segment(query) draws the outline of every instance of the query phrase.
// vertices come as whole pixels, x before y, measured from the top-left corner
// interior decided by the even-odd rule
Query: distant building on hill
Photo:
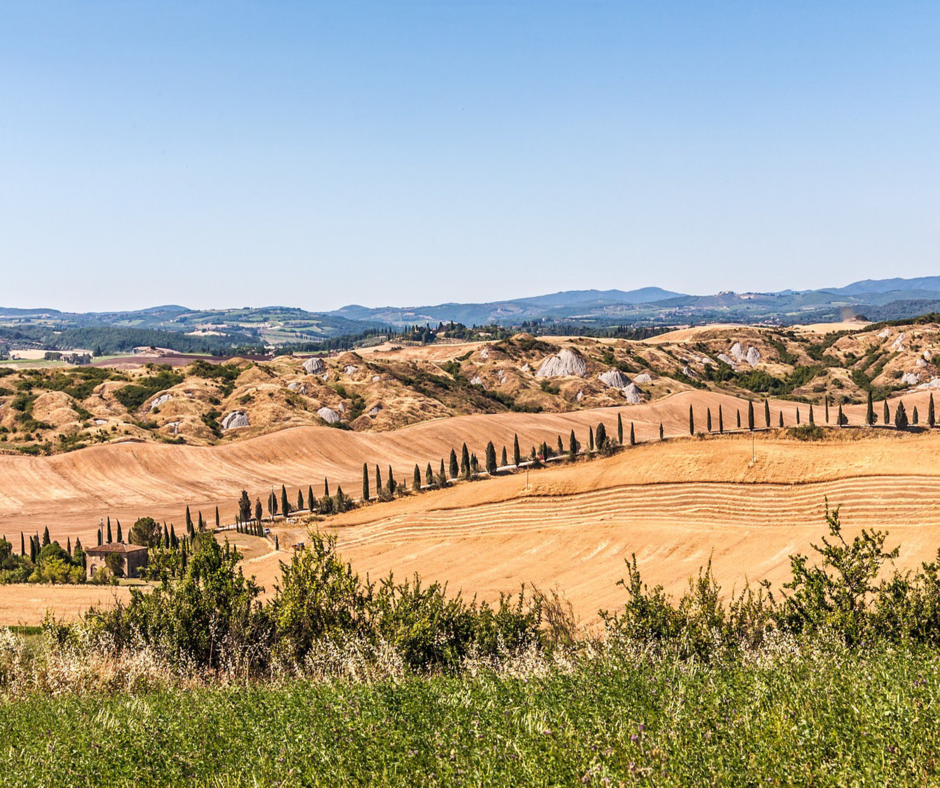
[[[120,555],[122,563],[121,567],[124,577],[134,578],[139,576],[139,570],[147,566],[149,554],[147,547],[129,544],[112,542],[85,549],[86,561],[86,575],[90,580],[98,569],[107,567],[108,556],[113,554]]]

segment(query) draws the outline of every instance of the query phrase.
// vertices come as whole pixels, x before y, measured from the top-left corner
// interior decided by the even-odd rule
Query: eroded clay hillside
[[[687,329],[641,341],[564,338],[535,339],[523,333],[505,341],[374,348],[322,357],[277,357],[268,361],[232,360],[220,365],[203,360],[175,369],[154,364],[135,370],[77,366],[52,370],[0,368],[0,450],[51,453],[102,443],[135,440],[210,445],[302,425],[326,425],[358,431],[386,431],[432,419],[472,413],[562,411],[650,402],[684,389],[705,389],[754,398],[773,397],[810,402],[859,403],[872,392],[876,399],[895,392],[939,386],[940,325],[873,326],[872,328],[826,334],[740,326]]]

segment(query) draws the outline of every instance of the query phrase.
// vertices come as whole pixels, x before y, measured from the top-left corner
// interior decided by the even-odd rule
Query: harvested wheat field
[[[481,458],[486,441],[511,448],[514,433],[524,448],[576,431],[583,444],[588,428],[602,421],[613,435],[618,411],[643,444],[610,458],[532,472],[530,491],[523,491],[524,474],[459,485],[451,489],[364,508],[328,522],[337,529],[341,549],[359,570],[375,575],[414,573],[490,599],[524,581],[562,588],[586,622],[593,619],[599,607],[613,607],[624,597],[614,584],[623,574],[623,558],[635,551],[647,579],[675,590],[712,555],[715,570],[728,586],[748,578],[779,580],[787,570],[786,556],[822,534],[824,499],[843,505],[846,523],[853,528],[886,524],[904,546],[901,561],[908,564],[932,557],[940,543],[940,434],[899,434],[891,430],[844,430],[822,443],[802,443],[774,430],[756,435],[757,464],[752,464],[750,435],[688,438],[688,412],[691,405],[701,430],[707,409],[722,407],[729,427],[736,409],[746,414],[746,402],[709,392],[687,392],[644,405],[556,414],[509,413],[440,419],[389,433],[359,433],[315,427],[293,429],[230,445],[207,448],[145,444],[109,445],[51,457],[0,457],[0,533],[33,532],[48,525],[54,539],[72,535],[92,544],[99,517],[120,518],[126,525],[144,514],[180,524],[187,504],[211,521],[216,504],[229,522],[241,488],[258,498],[286,483],[291,501],[311,483],[319,496],[325,476],[354,496],[360,492],[362,463],[393,465],[397,478],[410,481],[414,464],[434,466],[465,441]],[[257,548],[245,565],[270,590],[283,556]],[[795,422],[795,403],[771,403],[772,425],[783,411],[787,425]],[[926,391],[903,398],[909,406],[925,407]],[[852,423],[862,420],[862,405],[847,410]],[[659,423],[668,436],[687,436],[658,443]],[[282,546],[299,537],[297,530],[282,534]]]
[[[130,595],[129,589],[125,587],[82,585],[56,585],[35,584],[25,585],[0,585],[0,626],[37,626],[42,624],[47,611],[53,613],[58,621],[66,622],[74,620],[91,607],[109,608],[119,600],[126,601]]]

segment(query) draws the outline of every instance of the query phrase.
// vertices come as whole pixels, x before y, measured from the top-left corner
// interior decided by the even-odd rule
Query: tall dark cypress
[[[779,427],[782,428],[784,427],[784,418],[783,411],[782,408],[779,412]]]
[[[771,426],[771,413],[769,403],[769,401],[765,399],[764,404],[765,426],[768,430]]]
[[[829,397],[828,392],[824,398],[824,403],[825,409],[824,413],[825,423],[828,425],[830,417],[829,408]],[[869,403],[871,403],[871,393],[869,390]],[[874,422],[873,421],[866,422],[870,425]]]
[[[690,404],[689,409],[689,434],[694,436],[695,429],[694,415],[693,408]]]
[[[120,521],[121,520],[117,520],[117,543],[123,543],[123,539],[122,528]]]
[[[388,474],[387,489],[390,494],[394,494],[397,486],[396,482],[393,475],[393,470],[391,464],[388,467]]]
[[[753,401],[748,401],[748,412],[747,416],[748,420],[748,429],[753,432],[755,428],[755,414],[753,405]]]
[[[504,445],[502,449],[501,460],[501,466],[505,467],[509,464],[508,459],[507,449]]]
[[[809,409],[809,424],[812,426],[816,425],[815,424],[814,413],[814,409],[812,404],[810,404]]]
[[[928,417],[927,415],[928,426],[932,428],[935,427],[936,422],[934,404],[933,394],[931,393],[929,397],[928,408]]]
[[[281,509],[283,514],[285,518],[289,515],[291,510],[289,501],[286,489],[286,486],[282,484],[281,497]]]
[[[23,532],[21,532],[21,551],[20,555],[24,558],[26,554],[25,545],[25,538]],[[99,545],[100,543],[100,529],[99,531]]]
[[[460,474],[466,479],[470,479],[470,462],[469,451],[466,443],[463,443],[461,451],[460,470]]]
[[[324,497],[330,498],[329,484],[328,479],[324,477]]]
[[[712,431],[712,418],[710,408],[707,408],[706,421],[706,431],[711,434]]]
[[[432,487],[434,482],[432,466],[428,461],[425,473],[425,482],[427,487],[430,488]]]
[[[619,444],[623,446],[624,440],[624,433],[622,419],[621,415],[618,411],[617,422],[617,439]]]
[[[363,502],[368,502],[370,498],[369,473],[368,464],[363,462],[362,495]]]
[[[421,474],[420,469],[417,462],[414,467],[413,476],[413,488],[415,492],[419,492],[421,488]]]
[[[595,448],[595,441],[593,427],[589,426],[588,447],[588,452],[593,452]]]
[[[185,523],[187,532],[191,532],[193,529],[193,521],[191,516],[190,507],[187,505],[185,515]]]
[[[521,454],[520,447],[517,435],[514,435],[513,450],[513,464],[517,466],[521,463]]]
[[[379,466],[380,465],[376,464],[375,469],[375,485],[377,493],[381,493],[383,488],[381,471]]]
[[[42,545],[43,547],[50,544],[50,536],[49,531],[47,526],[43,530]]]
[[[873,394],[870,389],[867,394],[866,423],[869,427],[874,425],[875,421],[875,418],[873,402]]]
[[[299,488],[298,490],[297,499],[297,511],[303,510],[305,508],[304,504],[304,500],[302,492]]]
[[[221,526],[220,519],[220,515],[218,506],[216,506],[215,509],[215,526],[218,530]]]
[[[659,437],[660,441],[664,441],[664,430],[663,425],[664,424],[660,423],[659,428]]]
[[[110,518],[108,518],[107,527],[107,543],[109,544],[113,542]]]
[[[309,511],[314,512],[315,510],[315,498],[312,489],[312,485],[308,485],[308,492],[307,499],[308,507]]]
[[[740,409],[736,409],[736,427],[737,429],[741,429],[742,424],[741,423],[741,416]]]
[[[71,558],[72,554],[72,549],[70,537],[68,538],[67,539],[67,544],[66,551]]]
[[[491,440],[487,444],[485,452],[485,464],[487,473],[491,475],[495,474],[497,465],[496,460],[496,453],[494,445]]]
[[[636,440],[634,427],[634,423],[631,421],[630,428],[630,446],[636,446]]]
[[[889,401],[885,400],[883,410],[883,422],[886,427],[890,425],[890,415],[888,402]]]
[[[721,405],[719,405],[718,412],[718,420],[719,434],[723,434],[724,430],[723,417],[723,411]]]

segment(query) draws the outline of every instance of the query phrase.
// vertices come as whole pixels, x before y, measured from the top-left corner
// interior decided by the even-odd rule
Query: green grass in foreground
[[[56,785],[496,785],[925,785],[937,783],[940,740],[940,665],[936,651],[884,651],[864,657],[837,650],[712,666],[612,657],[584,658],[571,673],[553,670],[543,677],[414,678],[400,683],[301,682],[130,696],[27,697],[0,705],[0,785]]]

